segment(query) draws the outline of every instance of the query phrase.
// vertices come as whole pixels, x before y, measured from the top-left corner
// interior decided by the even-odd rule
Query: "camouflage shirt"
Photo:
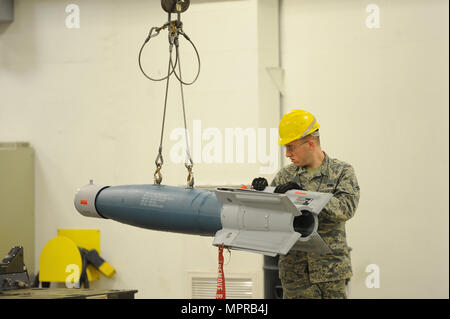
[[[360,191],[353,167],[345,162],[331,158],[324,152],[325,156],[324,160],[318,168],[312,169],[290,165],[285,167],[279,171],[270,185],[275,186],[293,181],[300,185],[303,190],[318,192],[334,193],[334,195],[318,216],[319,225],[317,231],[333,252],[325,255],[291,250],[286,256],[280,255],[279,265],[280,277],[283,281],[283,276],[295,274],[295,267],[302,267],[306,265],[309,273],[309,280],[313,283],[341,280],[352,277],[351,261],[346,239],[345,222],[354,215],[359,201]]]

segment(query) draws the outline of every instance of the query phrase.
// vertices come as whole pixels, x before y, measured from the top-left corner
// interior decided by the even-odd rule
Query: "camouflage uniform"
[[[318,192],[334,193],[334,195],[318,216],[319,225],[317,231],[333,252],[325,255],[291,250],[286,256],[280,255],[279,264],[279,273],[283,288],[284,298],[346,298],[345,289],[345,281],[352,276],[351,262],[346,239],[345,222],[353,216],[358,205],[360,194],[359,186],[352,166],[339,160],[330,158],[324,151],[325,157],[323,163],[318,168],[312,169],[301,167],[297,167],[292,164],[280,170],[270,185],[275,186],[293,181],[300,185],[303,190]]]

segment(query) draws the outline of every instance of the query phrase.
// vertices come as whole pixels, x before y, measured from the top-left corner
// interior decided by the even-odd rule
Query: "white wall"
[[[217,249],[212,246],[212,238],[206,238],[144,230],[110,221],[82,217],[73,208],[73,197],[76,189],[92,179],[99,184],[112,185],[153,183],[154,162],[159,144],[165,84],[147,81],[138,69],[137,56],[140,47],[152,26],[161,26],[167,18],[158,1],[94,1],[82,0],[72,1],[80,8],[80,29],[66,28],[66,2],[46,0],[36,1],[16,0],[15,5],[15,19],[13,23],[0,26],[0,141],[29,141],[36,152],[36,262],[45,243],[55,236],[58,228],[85,228],[100,229],[102,255],[118,271],[113,279],[93,283],[93,287],[129,288],[138,289],[137,298],[183,298],[189,296],[188,272],[210,272],[217,275]],[[258,38],[258,32],[262,32],[258,16],[265,15],[271,25],[277,25],[278,13],[269,9],[275,1],[242,0],[238,1],[192,1],[190,9],[183,17],[184,29],[198,47],[202,61],[200,79],[191,87],[184,87],[189,130],[194,120],[201,120],[202,129],[215,128],[223,135],[226,128],[260,128],[260,114],[267,108],[279,110],[278,92],[267,74],[259,74],[267,66],[278,66],[278,51],[277,30],[271,32],[271,37]],[[249,182],[259,171],[261,163],[202,163],[200,158],[194,158],[196,185],[234,185]],[[170,141],[170,134],[176,127],[183,127],[179,87],[172,79],[170,89],[165,136],[163,184],[184,186],[187,174],[183,164],[172,163],[169,151],[176,141]],[[225,267],[225,274],[246,274],[255,278],[255,296],[263,297],[262,256],[233,251],[231,261]],[[168,58],[167,33],[163,32],[144,53],[143,63],[148,73],[160,76],[166,73]],[[197,61],[186,41],[181,41],[184,80],[192,79]],[[278,118],[263,123],[276,128]],[[259,50],[264,50],[264,58],[259,58]]]
[[[347,223],[348,243],[353,248],[352,255],[354,275],[351,284],[351,298],[448,298],[449,267],[448,260],[448,220],[449,208],[448,185],[448,1],[393,1],[381,0],[377,1],[283,0],[281,13],[282,65],[286,73],[286,94],[283,98],[283,109],[306,108],[316,115],[321,126],[321,142],[329,155],[351,163],[355,168],[361,189],[360,203],[355,217]],[[380,10],[380,29],[368,29],[364,21],[370,14],[365,11],[367,4],[377,4]],[[378,264],[380,271],[380,288],[367,289],[365,282],[368,275],[365,271],[369,264]]]
[[[361,199],[357,214],[348,224],[348,240],[352,249],[354,275],[351,288],[352,298],[448,298],[448,3],[444,1],[376,1],[381,10],[381,29],[368,29],[365,25],[367,1],[313,1],[283,0],[281,8],[281,61],[285,72],[283,110],[299,107],[307,108],[319,118],[324,148],[329,154],[354,165],[361,187]],[[108,221],[84,218],[76,213],[72,204],[74,192],[92,177],[96,183],[111,185],[153,183],[154,160],[158,146],[164,94],[164,83],[149,82],[141,75],[137,65],[138,50],[150,27],[162,24],[166,18],[157,1],[74,1],[81,9],[81,29],[68,29],[65,25],[67,3],[54,0],[15,0],[15,22],[0,26],[0,141],[30,141],[36,152],[36,257],[59,228],[92,228],[101,230],[102,255],[117,269],[116,277],[95,283],[93,287],[134,288],[139,290],[137,298],[183,298],[189,296],[188,273],[195,271],[216,273],[218,251],[211,246],[212,238],[155,232]],[[201,120],[203,128],[217,128],[223,135],[225,128],[268,128],[277,126],[279,111],[278,93],[265,69],[278,67],[277,5],[271,0],[194,1],[184,17],[185,30],[198,46],[202,59],[202,72],[197,83],[185,89],[189,127],[194,119]],[[196,159],[195,173],[197,185],[241,184],[260,174],[261,163],[201,163]],[[182,125],[178,86],[173,82],[169,99],[163,184],[183,186],[186,176],[184,165],[170,162],[170,131]],[[234,251],[224,274],[247,273],[255,276],[257,296],[262,297],[262,256]],[[152,74],[164,74],[167,66],[164,35],[146,52],[155,58],[143,62]],[[380,265],[381,287],[376,289],[365,288],[366,268],[370,264]],[[182,60],[186,78],[195,71],[194,55],[187,48]]]

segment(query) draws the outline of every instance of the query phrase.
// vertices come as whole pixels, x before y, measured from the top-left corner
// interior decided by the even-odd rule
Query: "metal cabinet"
[[[10,249],[15,246],[23,246],[24,250],[24,260],[27,267],[30,278],[34,276],[35,225],[34,212],[34,152],[29,143],[23,142],[0,142],[0,259],[7,255]]]

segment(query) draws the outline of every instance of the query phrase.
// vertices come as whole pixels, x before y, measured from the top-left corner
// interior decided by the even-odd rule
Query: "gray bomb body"
[[[128,185],[107,187],[89,184],[78,191],[75,197],[75,205],[78,211],[85,216],[111,219],[126,224],[148,229],[163,231],[206,236],[214,236],[217,231],[221,229],[221,211],[222,205],[216,198],[214,191],[161,185]]]

